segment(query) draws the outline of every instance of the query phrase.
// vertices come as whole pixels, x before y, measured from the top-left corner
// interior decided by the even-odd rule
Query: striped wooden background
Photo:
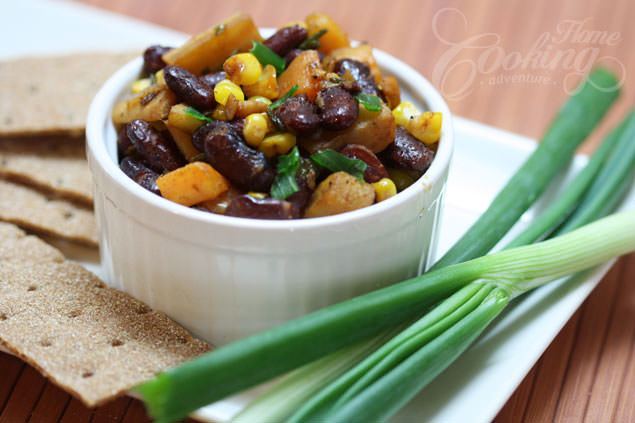
[[[218,1],[198,0],[83,0],[89,4],[191,33],[204,29],[236,11],[249,11],[260,26],[274,26],[303,17],[313,10],[326,11],[356,39],[365,40],[407,62],[440,87],[442,81],[445,93],[453,113],[538,139],[565,96],[564,80],[570,86],[578,80],[576,75],[592,58],[612,68],[625,77],[624,94],[604,123],[581,150],[587,152],[635,101],[635,80],[629,72],[635,72],[635,2],[628,0],[605,1],[577,0],[560,1],[536,0],[531,2],[483,0],[476,2],[393,0],[334,1],[252,0]],[[550,346],[496,418],[496,422],[635,422],[635,254],[620,260]],[[0,355],[0,423],[35,422],[142,422],[148,420],[139,402],[125,398],[91,411],[47,382],[31,368],[12,357]],[[472,38],[472,44],[458,50],[445,67],[441,66],[455,44]],[[582,26],[576,37],[597,37],[597,41],[565,37],[566,29]],[[551,41],[539,48],[540,57],[530,55],[543,34],[552,36]],[[524,78],[526,82],[500,81],[500,76]],[[497,48],[489,52],[482,46],[497,42]],[[526,58],[529,64],[526,69],[514,62]],[[465,95],[455,95],[466,85]],[[506,60],[497,63],[497,53]],[[576,60],[566,60],[570,53]]]

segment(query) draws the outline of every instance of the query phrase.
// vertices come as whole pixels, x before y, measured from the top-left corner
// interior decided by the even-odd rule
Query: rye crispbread
[[[147,306],[122,292],[108,286],[76,262],[65,261],[61,253],[34,236],[28,236],[12,225],[0,222],[0,341],[9,351],[25,360],[54,382],[79,398],[88,406],[95,406],[124,393],[161,371],[202,354],[210,349],[208,345],[191,337],[189,333],[162,314],[151,310]]]
[[[119,68],[140,53],[105,53],[87,53],[64,56],[28,58],[0,62],[0,136],[44,134],[68,134],[81,135],[84,131],[88,109],[91,101],[102,84]]]
[[[98,246],[98,235],[95,218],[92,211],[67,201],[56,199],[51,199],[41,192],[19,184],[4,180],[0,180],[0,220],[10,222],[27,229],[70,240],[90,246]]]
[[[92,177],[86,160],[85,143],[84,138],[72,138],[65,136],[52,136],[48,137],[34,137],[30,139],[12,139],[0,140],[0,176],[16,181],[31,185],[50,194],[82,203],[87,206],[92,207],[93,200],[92,187]]]

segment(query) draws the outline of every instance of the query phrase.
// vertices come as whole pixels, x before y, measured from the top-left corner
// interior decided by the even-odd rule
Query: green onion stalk
[[[139,387],[150,413],[159,420],[176,419],[199,407],[272,378],[348,346],[368,339],[387,329],[420,316],[425,310],[474,281],[482,278],[492,264],[487,257],[447,267],[329,307],[218,349],[184,365],[161,374],[154,380]],[[617,85],[615,78],[606,71],[598,70],[593,72],[577,93],[569,99],[554,121],[540,145],[503,191],[505,201],[495,201],[498,208],[490,208],[484,213],[500,217],[507,225],[510,213],[501,213],[499,208],[518,201],[526,209],[544,187],[538,187],[532,181],[532,174],[539,169],[540,179],[550,179],[565,165],[573,150],[599,120],[617,96],[617,92],[606,88]],[[479,244],[479,255],[485,254],[506,231],[493,231],[482,223],[489,219],[480,220],[476,225],[488,242]],[[557,144],[556,139],[561,139],[563,154]],[[472,228],[468,234],[470,239],[476,235]],[[541,157],[545,161],[538,167]],[[515,215],[520,207],[514,207]],[[470,248],[470,256],[476,249]]]
[[[520,284],[516,281],[509,283],[501,278],[496,285],[478,280],[466,286],[373,353],[329,384],[325,384],[304,402],[295,402],[299,409],[287,420],[291,422],[312,421],[337,421],[337,415],[328,414],[329,410],[341,409],[381,376],[397,365],[462,319],[479,319],[469,314],[484,300],[483,295],[488,295],[501,286],[504,290],[498,290],[494,301],[483,308],[492,312],[489,322],[494,319],[506,304],[511,297],[530,290],[545,280],[535,279],[528,283]],[[571,216],[560,232],[569,231],[602,216],[606,208],[597,208],[595,198],[601,198],[606,202],[615,205],[622,195],[624,182],[630,183],[635,169],[635,112],[631,112],[616,129],[612,131],[563,194],[524,231],[505,247],[508,249],[531,243],[549,233],[562,222],[563,217]],[[267,395],[268,403],[261,400],[258,415],[254,415],[251,405],[239,414],[242,422],[259,421],[264,423],[278,421],[268,419],[267,410],[275,410],[285,397],[276,394],[276,386]],[[450,364],[458,356],[444,351],[442,355],[445,365],[440,365],[426,356],[427,364],[433,372],[416,373],[414,369],[408,368],[421,384],[427,384],[431,379],[424,376],[429,374],[433,377]],[[464,350],[484,328],[471,333],[460,344]],[[369,411],[382,402],[374,397],[370,397],[371,404],[365,403],[364,408]],[[408,399],[425,385],[416,385]],[[388,394],[381,390],[376,390],[383,396]],[[287,401],[287,410],[292,405]],[[398,397],[397,404],[403,404]],[[374,420],[382,417],[375,415]],[[497,276],[489,276],[495,280]]]

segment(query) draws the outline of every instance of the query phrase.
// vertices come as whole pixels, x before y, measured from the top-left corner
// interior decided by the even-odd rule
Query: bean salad
[[[410,102],[402,101],[397,78],[382,73],[373,55],[372,47],[365,43],[352,46],[346,34],[328,15],[314,12],[304,20],[284,25],[265,40],[247,14],[238,14],[196,35],[180,47],[150,46],[143,52],[143,74],[131,85],[131,96],[116,104],[111,114],[118,133],[117,143],[121,170],[145,189],[181,205],[228,216],[263,219],[290,219],[328,216],[358,209],[388,199],[407,187],[425,173],[434,158],[441,133],[442,114],[434,111],[420,111]]]

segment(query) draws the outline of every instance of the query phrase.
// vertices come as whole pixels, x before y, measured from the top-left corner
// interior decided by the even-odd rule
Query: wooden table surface
[[[635,24],[635,2],[628,0],[605,1],[583,0],[537,0],[532,2],[483,0],[477,2],[393,0],[333,1],[253,0],[219,1],[197,0],[84,0],[89,4],[193,34],[210,26],[237,11],[249,11],[258,25],[271,27],[302,18],[314,10],[327,11],[354,39],[365,40],[410,64],[440,88],[455,114],[538,139],[565,97],[566,92],[593,63],[601,63],[615,70],[624,78],[623,96],[581,151],[590,152],[595,144],[635,101],[635,80],[629,72],[635,72]],[[635,258],[633,254],[619,261],[569,322],[536,364],[496,418],[496,422],[635,422]],[[37,422],[142,422],[148,420],[140,403],[126,397],[94,410],[87,409],[15,358],[0,353],[0,423]]]

